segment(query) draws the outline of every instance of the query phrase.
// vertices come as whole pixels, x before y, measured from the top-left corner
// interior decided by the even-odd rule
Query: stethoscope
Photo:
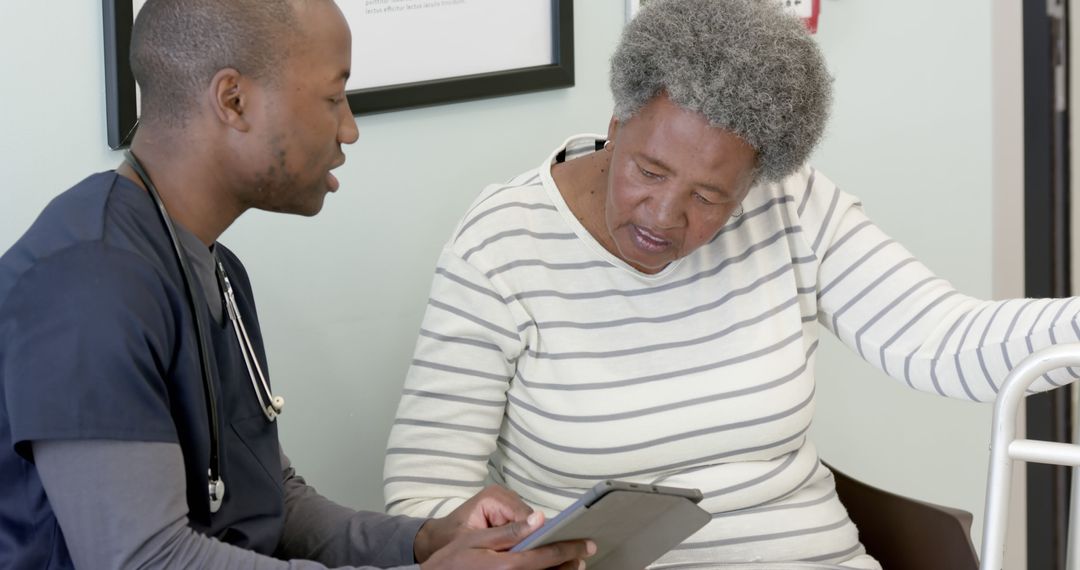
[[[220,470],[220,437],[219,424],[206,329],[203,313],[197,305],[189,261],[181,246],[174,227],[155,185],[133,153],[129,150],[124,153],[125,162],[135,171],[155,203],[159,217],[170,239],[182,276],[191,312],[194,317],[209,424],[209,436],[210,451],[208,475],[209,508],[211,513],[218,512],[224,499],[225,487]],[[249,377],[260,406],[268,421],[273,422],[283,410],[284,398],[273,395],[257,358],[239,310],[235,293],[222,263],[214,252],[217,279],[224,298],[225,310],[232,324]]]

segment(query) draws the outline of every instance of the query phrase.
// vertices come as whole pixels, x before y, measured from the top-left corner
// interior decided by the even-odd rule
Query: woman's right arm
[[[524,350],[524,343],[507,301],[498,293],[489,279],[448,246],[440,256],[420,333],[388,444],[384,473],[384,495],[389,513],[425,517],[444,516],[484,487],[489,456],[495,451],[505,408],[506,394],[515,372],[517,356]]]

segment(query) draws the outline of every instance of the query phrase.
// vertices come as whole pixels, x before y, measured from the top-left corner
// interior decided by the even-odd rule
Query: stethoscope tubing
[[[155,204],[158,215],[169,237],[181,274],[190,309],[195,323],[209,427],[209,459],[208,478],[211,513],[217,512],[223,499],[224,486],[220,471],[220,431],[215,388],[212,379],[212,372],[207,341],[206,326],[202,313],[197,306],[193,286],[193,280],[189,262],[183,251],[174,227],[158,191],[148,174],[131,150],[125,150],[124,155],[125,162],[132,168],[143,183]]]
[[[190,263],[180,244],[175,228],[154,183],[134,154],[128,149],[124,154],[125,161],[132,168],[143,183],[155,204],[157,212],[171,243],[178,263],[195,326],[209,426],[209,448],[208,488],[210,513],[217,513],[224,500],[225,487],[220,468],[220,423],[208,343],[207,325],[196,300]],[[215,256],[216,271],[225,300],[225,307],[234,330],[246,368],[261,409],[269,421],[273,422],[283,409],[285,399],[273,395],[259,362],[240,313],[235,293],[222,264]]]

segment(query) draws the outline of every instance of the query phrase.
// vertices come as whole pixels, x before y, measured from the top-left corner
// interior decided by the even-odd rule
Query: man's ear
[[[217,72],[211,80],[208,94],[210,107],[219,122],[229,127],[246,133],[251,127],[248,117],[248,107],[251,103],[251,95],[249,91],[253,85],[236,70],[231,68],[225,68]]]

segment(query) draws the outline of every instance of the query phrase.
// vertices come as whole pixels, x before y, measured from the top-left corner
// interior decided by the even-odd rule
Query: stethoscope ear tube
[[[190,308],[195,324],[209,426],[209,444],[210,448],[208,477],[209,509],[211,513],[216,513],[221,507],[224,497],[225,488],[220,471],[220,436],[216,397],[212,377],[212,371],[207,340],[206,325],[195,299],[192,274],[188,260],[182,249],[174,227],[157,190],[150,177],[130,149],[124,152],[124,160],[137,174],[155,203],[159,217],[169,237],[180,268]]]
[[[254,391],[257,397],[260,407],[269,422],[273,422],[283,410],[284,404],[284,398],[273,395],[259,362],[240,313],[233,288],[222,264],[218,260],[217,265],[217,273],[220,287],[224,294],[226,310],[233,325],[233,329]]]

